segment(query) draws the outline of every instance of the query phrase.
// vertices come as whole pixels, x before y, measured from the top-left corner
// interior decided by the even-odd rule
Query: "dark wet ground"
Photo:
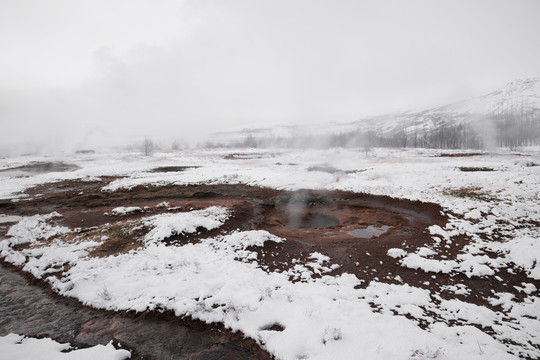
[[[115,345],[118,341],[123,347],[132,350],[132,359],[198,359],[202,360],[221,359],[271,359],[252,340],[243,340],[240,334],[235,334],[194,321],[175,319],[167,315],[160,318],[155,315],[140,316],[96,310],[81,305],[73,299],[59,297],[42,286],[29,283],[25,277],[0,263],[0,336],[15,333],[35,337],[50,337],[57,341],[82,347],[105,344],[114,339]]]

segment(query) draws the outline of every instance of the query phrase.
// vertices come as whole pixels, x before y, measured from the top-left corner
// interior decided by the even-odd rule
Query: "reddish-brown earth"
[[[532,280],[522,273],[499,272],[502,282],[492,277],[467,278],[464,274],[434,274],[402,267],[397,260],[386,255],[389,248],[401,248],[411,253],[420,247],[434,244],[426,228],[434,224],[444,226],[447,221],[442,208],[435,204],[348,192],[304,190],[294,192],[240,185],[143,186],[106,193],[100,189],[115,178],[105,178],[95,182],[68,181],[44,185],[28,190],[29,199],[16,202],[0,201],[0,213],[11,215],[29,215],[56,211],[64,216],[56,221],[63,225],[80,229],[81,233],[105,232],[111,238],[94,252],[92,256],[105,256],[128,251],[142,245],[133,238],[144,236],[144,229],[127,237],[123,228],[129,221],[164,212],[187,211],[217,205],[227,207],[233,215],[221,228],[209,231],[202,230],[195,234],[177,235],[165,240],[172,246],[186,242],[196,242],[200,239],[241,230],[264,229],[287,240],[281,243],[267,242],[264,247],[250,249],[257,252],[260,265],[269,271],[285,271],[293,267],[292,259],[306,263],[311,252],[319,252],[330,257],[330,262],[341,266],[328,274],[352,273],[365,282],[364,287],[373,279],[391,283],[405,283],[439,293],[442,298],[458,298],[498,310],[502,308],[492,306],[485,300],[495,291],[512,293],[520,300],[524,295],[513,287]],[[454,241],[450,247],[441,247],[435,259],[453,259],[470,240],[463,237]],[[145,211],[121,216],[104,215],[117,206],[139,206]],[[465,284],[472,292],[467,295],[458,295],[440,290],[442,285]],[[196,323],[207,331],[211,331],[212,326]],[[229,334],[234,341],[245,344],[239,337]],[[165,201],[169,203],[168,207],[155,206]],[[159,321],[171,322],[158,314]],[[240,348],[253,350],[249,343]],[[259,358],[260,354],[253,352],[252,357]],[[145,353],[133,344],[138,353]]]

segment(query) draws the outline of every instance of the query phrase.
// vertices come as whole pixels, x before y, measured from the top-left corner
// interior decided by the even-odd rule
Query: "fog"
[[[164,147],[174,143],[194,145],[216,132],[263,124],[310,124],[334,121],[349,122],[365,116],[389,113],[448,103],[491,91],[516,78],[540,76],[540,49],[538,45],[540,1],[528,1],[294,1],[147,1],[3,0],[0,4],[0,114],[1,134],[0,154],[65,151],[131,145],[149,137]]]

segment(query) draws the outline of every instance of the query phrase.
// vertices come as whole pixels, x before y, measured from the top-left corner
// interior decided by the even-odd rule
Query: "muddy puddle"
[[[314,228],[317,229],[341,225],[338,219],[332,216],[316,213],[312,213],[304,214],[301,213],[297,214],[288,216],[288,220],[286,224],[287,227],[291,227],[297,229],[310,229]]]
[[[349,231],[348,234],[358,238],[363,238],[368,239],[373,237],[377,237],[383,234],[387,231],[393,227],[391,227],[387,225],[385,225],[378,227],[371,225],[370,224],[367,228],[363,229],[357,229]]]

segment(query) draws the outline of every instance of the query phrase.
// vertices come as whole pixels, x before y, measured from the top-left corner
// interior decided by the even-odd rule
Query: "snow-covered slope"
[[[513,115],[513,117],[536,115],[540,112],[540,77],[511,81],[503,88],[485,95],[448,105],[421,110],[361,119],[353,123],[358,129],[369,130],[386,133],[401,130],[408,132],[416,130],[434,130],[445,125],[457,125],[461,123],[480,121],[487,118],[494,118],[498,116],[508,116]]]
[[[411,111],[364,118],[350,123],[331,123],[306,126],[281,126],[249,127],[239,130],[216,134],[210,142],[216,145],[235,145],[249,147],[267,147],[312,146],[314,142],[319,146],[363,146],[368,132],[380,137],[393,138],[395,142],[387,143],[379,139],[370,145],[379,146],[404,146],[404,142],[409,146],[434,147],[469,147],[533,145],[540,142],[540,77],[512,81],[503,88],[488,94],[448,105],[424,109],[419,111]],[[406,141],[395,138],[401,134],[407,137]],[[437,136],[447,139],[440,141]],[[456,140],[447,140],[452,136]]]

